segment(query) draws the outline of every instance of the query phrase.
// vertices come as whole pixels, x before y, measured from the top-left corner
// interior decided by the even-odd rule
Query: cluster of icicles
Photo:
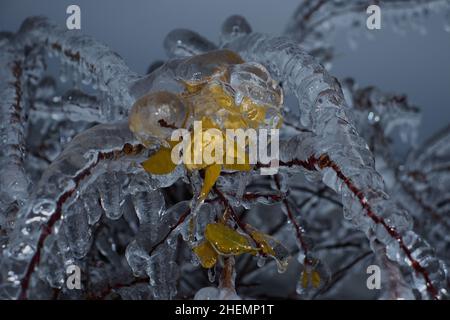
[[[350,79],[341,84],[293,39],[253,33],[243,17],[234,16],[225,21],[219,46],[188,30],[175,30],[168,35],[164,44],[172,59],[144,77],[130,71],[119,56],[89,37],[59,27],[40,17],[28,18],[16,34],[0,34],[1,109],[0,254],[0,295],[2,299],[50,298],[95,299],[119,297],[123,299],[167,299],[174,298],[229,299],[269,297],[269,292],[252,291],[252,283],[269,281],[277,269],[295,278],[295,295],[305,298],[338,297],[337,278],[329,272],[333,264],[350,264],[371,257],[385,270],[381,298],[445,298],[448,286],[446,265],[423,238],[412,230],[413,220],[404,209],[414,209],[414,219],[425,222],[419,231],[433,236],[442,259],[447,259],[449,239],[445,239],[445,213],[449,205],[439,196],[449,189],[448,175],[436,173],[434,168],[448,164],[449,130],[432,139],[424,152],[413,153],[402,168],[390,157],[393,151],[389,139],[398,130],[403,133],[405,141],[412,141],[418,121],[417,109],[410,106],[404,97],[384,94],[372,88],[358,88]],[[202,168],[189,170],[181,164],[159,175],[143,165],[165,147],[159,139],[181,116],[165,104],[140,114],[149,117],[142,127],[132,131],[126,118],[132,106],[144,96],[165,92],[178,94],[187,88],[194,94],[204,91],[223,65],[240,70],[235,85],[229,79],[238,106],[247,96],[254,105],[264,104],[279,108],[282,86],[286,100],[282,110],[284,121],[280,144],[280,172],[273,177],[259,176],[258,165],[246,170],[231,169],[223,171],[204,197],[199,197],[209,179]],[[44,76],[46,55],[59,58],[64,68],[63,79],[68,71],[82,84],[62,95],[57,94],[54,79]],[[82,269],[82,290],[69,290],[66,285],[67,269],[72,264]],[[442,229],[429,230],[430,211]],[[288,268],[289,257],[297,254],[295,267]],[[94,95],[82,90],[83,86],[97,89]],[[347,222],[335,214],[343,209]],[[156,122],[150,111],[163,118]],[[356,254],[355,262],[344,258]],[[209,270],[205,281],[202,267]],[[364,139],[357,133],[364,128],[364,135]],[[427,194],[426,200],[416,198]]]

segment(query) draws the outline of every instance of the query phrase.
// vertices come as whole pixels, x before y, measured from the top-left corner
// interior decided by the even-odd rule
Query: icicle
[[[138,217],[141,224],[145,223],[149,223],[157,225],[160,219],[163,214],[165,208],[164,197],[160,191],[152,191],[150,192],[143,192],[135,194],[132,198],[136,213]]]
[[[141,277],[144,276],[150,259],[150,257],[146,251],[141,247],[137,243],[135,239],[127,246],[125,254],[127,261],[133,271],[133,275]]]
[[[177,292],[178,267],[175,261],[175,252],[176,251],[167,246],[163,245],[157,248],[151,255],[147,269],[147,273],[150,279],[150,284],[152,288],[155,299],[161,299],[165,300],[174,298]]]
[[[106,217],[110,219],[116,220],[120,218],[122,213],[120,209],[120,205],[123,197],[121,190],[121,186],[118,178],[114,172],[110,173],[108,172],[101,177],[97,180],[98,186],[98,191],[100,195],[100,199],[102,207],[105,212]]]
[[[6,263],[10,260],[20,260],[31,263],[27,267],[27,274],[21,274],[22,282],[12,284],[20,289],[17,293],[24,294],[29,285],[30,275],[36,266],[36,260],[31,260],[34,256],[39,255],[48,233],[43,233],[43,230],[51,230],[64,214],[63,209],[69,207],[85,188],[97,178],[104,168],[100,163],[104,160],[111,160],[110,167],[116,170],[130,170],[130,164],[126,159],[132,162],[139,158],[139,152],[133,151],[133,146],[136,142],[126,123],[109,125],[99,125],[74,138],[60,156],[47,168],[38,184],[30,202],[18,214],[19,218],[11,235],[11,240],[5,250],[7,258],[2,260],[1,264]],[[81,255],[86,246],[73,247]],[[8,272],[8,269],[1,267],[2,272]],[[86,216],[85,225],[89,225]]]
[[[87,188],[87,189],[79,200],[83,202],[86,214],[87,214],[88,220],[89,225],[93,225],[97,223],[100,219],[104,211],[100,203],[100,198],[97,191],[95,187],[91,186]]]
[[[71,250],[75,258],[81,259],[87,254],[92,242],[92,233],[88,222],[88,218],[84,210],[84,206],[80,203],[72,206],[69,211],[64,217],[62,224]]]

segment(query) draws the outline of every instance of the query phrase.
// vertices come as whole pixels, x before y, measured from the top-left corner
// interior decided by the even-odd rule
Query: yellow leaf
[[[263,253],[268,255],[275,256],[275,254],[274,250],[268,241],[271,239],[269,236],[261,232],[255,230],[251,232],[251,235],[254,240],[258,243],[260,248]]]
[[[202,188],[200,194],[200,200],[204,200],[208,195],[210,191],[215,184],[219,176],[222,169],[222,166],[218,164],[214,164],[206,168],[205,173],[205,177]]]
[[[246,229],[250,234],[252,238],[257,244],[261,252],[266,255],[272,257],[276,261],[279,272],[283,272],[287,269],[290,257],[289,250],[280,242],[274,238],[266,234],[261,232],[249,225],[247,225]]]
[[[163,175],[171,173],[176,167],[171,158],[171,148],[161,147],[156,153],[151,156],[147,160],[142,163],[143,168],[148,172],[152,174],[159,175]]]
[[[307,271],[303,271],[301,275],[301,283],[303,288],[307,288],[309,283],[309,273]]]
[[[217,128],[215,129],[219,128],[217,124],[211,118],[207,117],[202,117],[202,127],[203,131],[208,130],[206,129]]]
[[[235,230],[221,223],[214,223],[206,225],[205,233],[205,237],[211,244],[220,254],[227,255],[239,255],[245,253],[257,253],[258,249],[252,247],[247,238],[239,233]]]
[[[205,241],[199,245],[193,248],[193,252],[196,254],[199,259],[202,266],[202,267],[207,268],[211,268],[216,264],[218,255],[216,251],[214,249],[209,242]]]
[[[301,281],[303,288],[307,288],[309,285],[310,283],[315,289],[319,288],[321,282],[321,278],[319,272],[315,270],[310,271],[304,270],[302,273],[301,277]]]
[[[320,285],[321,279],[320,275],[317,271],[313,271],[311,275],[311,282],[314,288],[318,288]]]

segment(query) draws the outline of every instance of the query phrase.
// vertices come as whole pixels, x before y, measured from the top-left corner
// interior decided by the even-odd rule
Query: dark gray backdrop
[[[0,0],[0,30],[15,31],[27,16],[40,14],[45,15],[59,23],[64,24],[67,16],[65,12],[68,4],[78,4],[82,9],[82,31],[105,43],[119,53],[133,70],[144,73],[151,61],[165,58],[162,43],[165,35],[173,28],[184,27],[192,29],[215,41],[217,41],[221,23],[227,16],[238,13],[247,17],[254,30],[267,33],[278,34],[284,29],[286,22],[301,0],[150,0],[130,0],[126,1],[112,0]],[[427,35],[421,35],[418,31],[410,30],[403,36],[394,33],[387,21],[380,31],[362,31],[374,33],[374,39],[359,38],[357,50],[349,49],[346,33],[340,32],[333,41],[337,44],[339,56],[335,61],[332,74],[338,77],[353,76],[361,85],[375,85],[384,90],[407,94],[411,102],[421,107],[423,114],[421,133],[422,139],[448,124],[450,117],[450,33],[445,32],[442,16],[434,15],[424,22],[427,29]]]

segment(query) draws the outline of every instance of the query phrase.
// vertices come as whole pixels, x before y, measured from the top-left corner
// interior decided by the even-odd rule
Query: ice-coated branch
[[[287,25],[285,34],[294,36],[297,40],[302,41],[312,32],[316,32],[320,31],[322,25],[329,23],[333,19],[338,25],[339,22],[349,24],[349,21],[344,21],[343,15],[357,14],[360,13],[365,17],[366,9],[371,5],[375,4],[380,6],[384,10],[399,12],[404,15],[411,15],[411,18],[416,18],[421,9],[426,16],[428,11],[437,11],[441,9],[448,9],[448,2],[444,0],[383,0],[374,2],[369,0],[353,0],[345,1],[333,0],[329,1],[321,0],[313,0],[311,1],[303,1],[296,10]],[[325,26],[328,28],[331,26]]]
[[[19,44],[23,47],[28,46],[43,46],[46,51],[51,55],[57,56],[65,66],[73,68],[75,73],[79,74],[84,82],[96,84],[100,90],[106,94],[112,104],[111,107],[118,106],[126,109],[130,107],[135,100],[130,95],[128,90],[131,83],[139,78],[137,74],[129,69],[120,56],[104,45],[99,43],[90,37],[83,35],[77,31],[65,29],[50,22],[45,17],[31,17],[24,21],[17,35]],[[110,110],[110,119],[117,119],[116,110]]]
[[[95,96],[89,95],[79,90],[71,90],[57,99],[35,99],[32,104],[30,111],[30,117],[35,121],[39,119],[52,119],[56,121],[61,121],[65,120],[74,121],[85,121],[101,123],[105,123],[109,121],[106,115],[102,111],[101,104],[106,102],[99,101]]]
[[[384,299],[397,300],[403,299],[410,300],[415,299],[410,286],[405,280],[403,275],[400,270],[399,266],[387,258],[386,255],[385,247],[380,243],[376,240],[371,241],[371,246],[376,258],[378,265],[382,267],[384,271],[382,275],[382,282],[383,292],[380,298]]]
[[[352,110],[352,114],[354,119],[357,130],[368,143],[373,153],[377,156],[379,155],[389,157],[389,148],[395,137],[399,135],[402,142],[411,146],[416,146],[417,140],[417,133],[421,118],[420,110],[415,106],[410,103],[405,95],[382,92],[382,91],[372,86],[359,88],[352,79],[344,79],[341,82],[344,95],[347,103]]]
[[[450,209],[450,147],[450,127],[447,126],[426,141],[409,155],[404,166],[399,172],[399,177],[397,183],[397,190],[402,204],[411,211],[415,211],[415,217],[422,230],[427,236],[429,240],[442,255],[448,258],[449,254],[450,241],[447,235],[450,229],[450,224],[448,220]]]
[[[386,194],[383,180],[374,168],[373,158],[365,142],[358,134],[348,116],[348,109],[340,86],[337,80],[329,75],[327,71],[308,54],[303,51],[297,43],[282,37],[271,37],[255,33],[247,36],[240,36],[225,46],[238,52],[247,60],[259,62],[266,66],[274,77],[283,82],[285,88],[297,98],[300,110],[300,123],[315,134],[303,141],[301,135],[292,144],[293,148],[284,155],[281,160],[290,161],[297,158],[313,165],[320,173],[325,184],[337,192],[341,193],[344,207],[344,216],[353,221],[356,227],[365,232],[374,232],[378,240],[386,246],[388,257],[402,265],[411,266],[416,282],[415,286],[423,295],[437,298],[446,293],[446,270],[443,262],[435,257],[427,243],[411,230],[411,223],[407,216]],[[309,138],[312,143],[305,148],[305,140]]]
[[[1,178],[0,183],[0,195],[2,195],[2,199],[11,199],[7,202],[12,202],[17,201],[22,204],[28,196],[28,191],[29,179],[24,169],[23,164],[25,153],[25,143],[27,126],[26,119],[28,115],[28,105],[26,101],[25,75],[24,68],[25,57],[23,53],[14,46],[12,35],[9,39],[3,39],[0,45],[0,174]],[[3,215],[6,210],[4,206],[8,204],[0,203],[0,226],[3,225]]]
[[[155,201],[148,202],[149,205],[140,208],[146,212],[146,216],[152,217],[152,221],[143,221],[140,226],[135,238],[127,247],[126,252],[126,258],[135,276],[139,276],[148,275],[153,294],[156,299],[170,299],[174,297],[176,293],[176,283],[177,279],[174,276],[177,271],[177,267],[175,260],[176,238],[180,231],[181,226],[184,222],[191,212],[189,201],[184,201],[180,202],[166,210],[159,208],[159,215],[154,208]]]
[[[42,248],[56,223],[64,216],[66,210],[77,200],[84,189],[94,182],[99,175],[107,170],[111,172],[118,171],[135,171],[133,163],[142,157],[142,146],[138,144],[128,127],[126,122],[97,126],[76,137],[43,174],[29,202],[19,213],[15,228],[11,235],[9,243],[4,253],[5,257],[2,261],[2,273],[11,273],[11,263],[17,266],[15,277],[2,275],[2,279],[11,279],[11,281],[2,281],[1,296],[19,297],[26,298],[26,293],[31,276],[39,262]],[[24,232],[28,234],[26,238],[22,237]]]
[[[420,32],[424,32],[424,27],[420,20],[428,16],[430,12],[436,12],[440,13],[444,11],[450,12],[450,5],[448,1],[444,0],[383,0],[379,1],[361,0],[350,0],[346,1],[334,0],[313,0],[302,2],[294,13],[287,25],[285,30],[285,34],[300,42],[308,51],[323,55],[324,60],[329,60],[331,54],[329,39],[331,35],[340,27],[345,27],[346,32],[355,33],[358,28],[365,28],[365,23],[367,18],[366,9],[371,5],[375,4],[380,6],[383,14],[383,21],[388,20],[392,20],[395,29],[399,32],[404,32],[404,29],[410,27],[418,27]],[[410,21],[416,22],[411,24]]]

